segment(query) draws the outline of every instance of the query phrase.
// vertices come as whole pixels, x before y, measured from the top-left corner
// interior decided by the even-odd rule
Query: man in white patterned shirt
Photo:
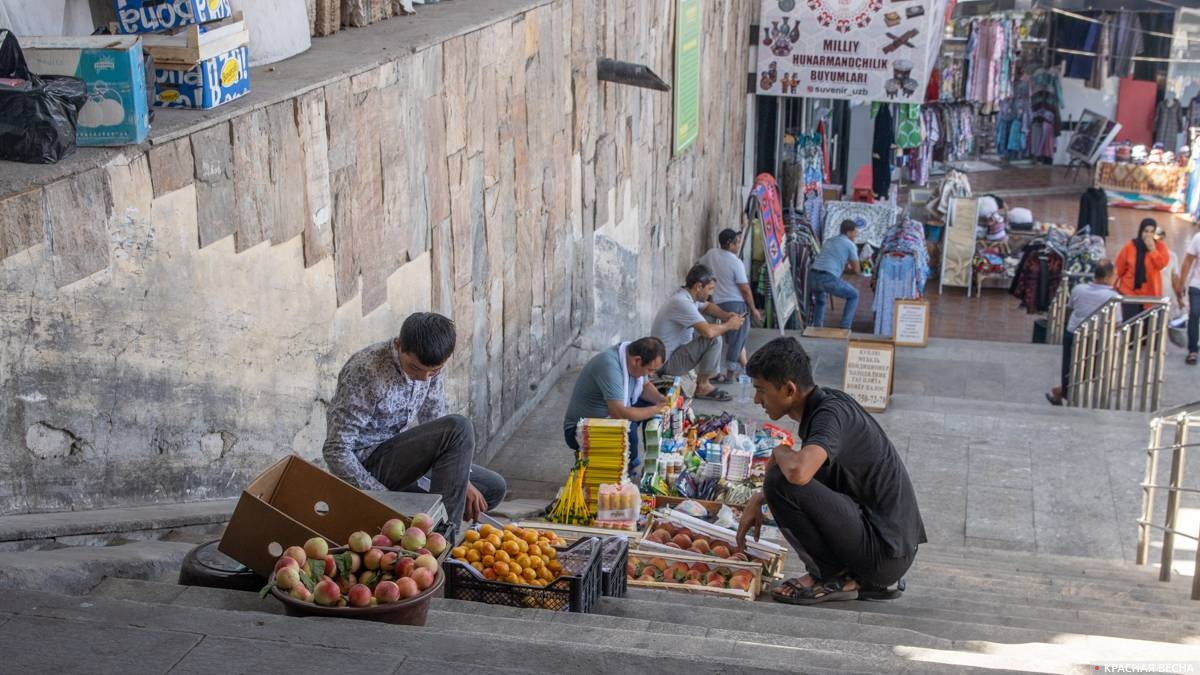
[[[406,319],[397,338],[369,346],[350,357],[339,375],[337,388],[327,413],[327,437],[322,451],[331,473],[361,489],[429,492],[441,494],[453,529],[465,518],[472,521],[480,514],[499,505],[506,493],[506,483],[501,475],[471,463],[476,449],[472,422],[460,415],[446,415],[442,368],[455,350],[456,336],[452,320],[435,313],[416,313]]]

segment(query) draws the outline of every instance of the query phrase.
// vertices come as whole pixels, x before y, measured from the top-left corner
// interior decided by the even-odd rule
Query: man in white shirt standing
[[[661,307],[653,320],[651,334],[663,341],[666,351],[666,360],[661,370],[663,374],[674,376],[683,375],[695,369],[697,373],[695,398],[722,401],[732,400],[731,394],[712,385],[711,378],[720,372],[723,346],[722,336],[740,329],[745,317],[724,310],[709,300],[716,286],[715,274],[706,266],[698,264],[692,267],[687,274],[684,287],[677,289]],[[705,314],[720,320],[720,324],[709,323],[705,318]]]
[[[1052,388],[1045,396],[1052,405],[1060,406],[1068,392],[1075,329],[1110,300],[1121,297],[1112,285],[1115,280],[1115,265],[1110,261],[1102,258],[1094,267],[1093,278],[1090,282],[1078,284],[1071,292],[1067,307],[1070,312],[1062,342],[1061,386]]]
[[[737,254],[741,247],[742,236],[740,232],[728,228],[720,232],[718,239],[719,245],[706,252],[699,262],[712,270],[716,278],[716,284],[712,299],[722,310],[739,315],[748,314],[761,324],[762,315],[755,305],[745,265]],[[744,349],[750,323],[745,322],[735,333],[727,334],[725,341],[725,373],[717,382],[729,382],[734,380],[739,369],[744,368],[747,359]]]
[[[1175,290],[1181,304],[1186,291],[1189,309],[1187,333],[1188,339],[1186,363],[1190,365],[1196,365],[1200,351],[1200,232],[1197,232],[1192,238],[1187,248],[1179,280],[1176,284]]]

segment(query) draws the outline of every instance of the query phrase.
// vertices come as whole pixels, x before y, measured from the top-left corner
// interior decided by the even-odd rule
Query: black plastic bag
[[[32,163],[55,163],[75,150],[78,112],[87,99],[86,83],[76,78],[63,76],[38,76],[30,73],[16,38],[11,32],[0,30],[0,77],[28,80],[31,86],[27,89],[13,89],[0,87],[0,159]]]

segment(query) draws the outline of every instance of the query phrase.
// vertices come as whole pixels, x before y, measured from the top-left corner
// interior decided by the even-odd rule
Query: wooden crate
[[[640,549],[629,552],[629,563],[640,559],[644,561],[654,558],[661,558],[669,563],[680,562],[688,564],[703,563],[713,569],[724,566],[736,571],[742,569],[750,570],[754,575],[748,590],[709,587],[704,585],[690,585],[681,583],[649,581],[629,578],[627,582],[630,586],[726,596],[752,601],[763,591],[763,567],[760,563],[718,559],[708,556],[691,553],[667,552]]]
[[[232,16],[217,22],[205,24],[203,33],[200,26],[194,24],[171,32],[156,34],[147,34],[142,36],[144,51],[153,56],[155,67],[170,69],[189,69],[203,61],[226,53],[249,42],[249,32],[244,22],[242,12],[236,12]]]
[[[647,527],[637,545],[638,549],[651,550],[663,553],[680,550],[651,541],[647,538],[653,531],[657,523],[666,523],[677,528],[684,527],[694,532],[699,532],[710,538],[721,540],[733,551],[736,540],[736,531],[714,525],[682,513],[656,511],[650,517]],[[782,578],[786,552],[785,548],[768,541],[757,541],[747,538],[746,544],[747,554],[762,564],[766,574],[776,578]],[[703,555],[710,560],[729,561],[713,555]]]

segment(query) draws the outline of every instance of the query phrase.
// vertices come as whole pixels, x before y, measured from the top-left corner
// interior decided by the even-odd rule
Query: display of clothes
[[[885,235],[879,253],[876,269],[873,308],[875,315],[874,333],[881,335],[891,335],[893,331],[893,316],[895,301],[901,299],[916,299],[922,297],[930,272],[929,257],[925,242],[923,225],[917,221],[904,219],[892,226]]]
[[[945,217],[948,213],[953,199],[969,196],[972,192],[970,183],[966,174],[956,170],[949,170],[937,188],[933,191],[930,199],[925,205],[927,212],[940,217]]]
[[[1079,13],[1062,13],[1057,16],[1056,46],[1063,51],[1060,59],[1064,64],[1065,77],[1083,79],[1089,88],[1102,89],[1106,80],[1111,76],[1130,77],[1134,69],[1134,58],[1143,53],[1144,47],[1142,18],[1137,12],[1131,11],[1087,15]]]
[[[1056,147],[1057,138],[1061,130],[1061,109],[1063,105],[1061,83],[1057,70],[1044,68],[1037,71],[1030,78],[1031,95],[1030,104],[1030,113],[1031,117],[1027,147],[1030,156],[1048,162],[1052,162]]]
[[[1154,123],[1154,143],[1162,143],[1165,150],[1175,151],[1179,144],[1179,135],[1186,129],[1183,107],[1174,97],[1166,97],[1157,107]]]
[[[792,276],[796,292],[796,297],[800,303],[799,311],[803,320],[804,325],[811,323],[812,309],[808,285],[808,273],[816,256],[820,251],[819,239],[815,235],[811,228],[813,224],[808,222],[809,227],[790,227],[787,240],[789,261],[792,267]]]
[[[823,188],[826,162],[823,137],[818,134],[802,134],[797,137],[795,154],[800,167],[800,192],[801,208],[808,223],[815,227],[817,236],[819,235],[823,203]]]
[[[832,201],[825,204],[822,235],[823,242],[840,234],[839,224],[845,220],[852,220],[857,224],[858,234],[857,242],[879,248],[888,229],[897,217],[898,209],[887,202],[866,203],[860,202]]]
[[[1192,98],[1187,107],[1186,118],[1187,128],[1200,128],[1200,93]]]
[[[1017,21],[1010,19],[996,19],[988,18],[973,21],[965,55],[968,73],[964,99],[978,103],[989,110],[1011,95],[1011,73],[1020,47],[1018,38]]]
[[[1066,246],[1065,234],[1061,237],[1055,236],[1056,230],[1052,230],[1048,235],[1034,240],[1026,245],[1022,252],[1009,289],[1010,294],[1018,298],[1021,306],[1031,313],[1039,313],[1047,311],[1060,283],[1065,262]]]
[[[1132,76],[1134,63],[1133,57],[1141,55],[1144,49],[1142,18],[1137,12],[1119,12],[1112,24],[1110,75],[1123,78]]]
[[[1021,158],[1028,155],[1028,136],[1032,121],[1031,98],[1031,78],[1027,75],[1020,75],[1013,86],[1013,94],[1001,104],[998,110],[996,129],[996,153],[1009,159]]]
[[[1102,188],[1091,187],[1084,191],[1080,198],[1077,225],[1077,231],[1083,231],[1086,227],[1090,233],[1103,238],[1108,236],[1107,195]]]

